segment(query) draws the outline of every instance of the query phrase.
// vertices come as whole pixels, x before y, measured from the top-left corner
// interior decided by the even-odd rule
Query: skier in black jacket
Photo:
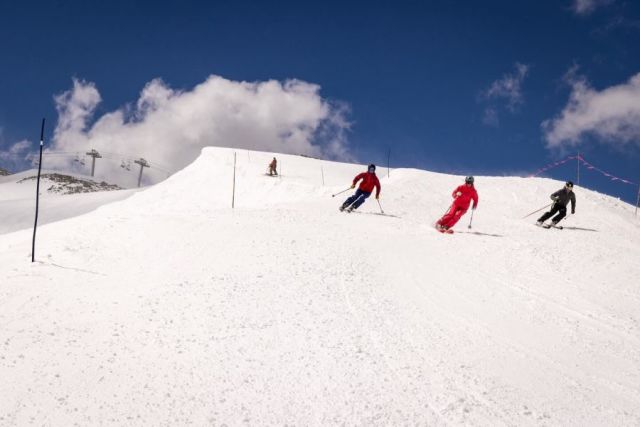
[[[552,220],[552,226],[556,226],[558,222],[566,216],[566,207],[570,200],[571,203],[571,213],[575,215],[575,210],[576,200],[575,195],[573,192],[573,183],[569,180],[565,186],[565,187],[553,193],[550,197],[554,202],[550,211],[542,215],[537,221],[536,225],[541,226],[549,218],[558,213]]]

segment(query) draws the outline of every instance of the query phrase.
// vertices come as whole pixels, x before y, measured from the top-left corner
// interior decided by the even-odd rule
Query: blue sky
[[[322,144],[321,122],[327,119],[326,108],[338,116],[342,151],[332,151],[334,157],[347,154],[364,163],[386,163],[386,152],[390,148],[392,166],[421,168],[461,174],[522,175],[579,150],[589,162],[620,177],[640,182],[640,83],[630,80],[640,72],[640,2],[617,0],[553,0],[521,2],[508,1],[268,2],[253,1],[153,2],[2,2],[0,15],[0,167],[20,168],[29,142],[35,148],[41,117],[48,117],[47,140],[58,138],[57,148],[65,147],[62,138],[74,138],[80,144],[78,128],[73,135],[60,128],[54,97],[67,93],[66,102],[71,102],[75,79],[79,89],[91,89],[88,111],[82,142],[108,150],[107,136],[91,139],[99,131],[91,127],[102,117],[121,110],[126,120],[141,121],[148,112],[133,111],[144,88],[159,77],[163,84],[151,85],[153,100],[189,92],[215,74],[232,83],[219,90],[237,91],[237,83],[276,80],[284,85],[274,97],[288,94],[284,81],[296,79],[318,87],[314,99],[305,85],[293,91],[313,112],[292,124],[283,116],[281,125],[313,129],[299,138],[313,138],[315,144]],[[596,173],[583,171],[582,184],[635,203],[635,187],[610,182]],[[561,180],[575,178],[575,166],[564,166],[547,174]],[[154,156],[146,145],[135,148],[129,143],[131,157]],[[247,94],[242,106],[257,102],[252,96]],[[264,124],[258,124],[252,138],[264,131]],[[224,134],[230,138],[239,134],[236,127]],[[161,164],[176,156],[167,150]],[[103,134],[114,127],[100,125]],[[174,126],[191,126],[187,120]]]

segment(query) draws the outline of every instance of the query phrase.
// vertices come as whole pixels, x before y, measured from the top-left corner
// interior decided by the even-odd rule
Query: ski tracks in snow
[[[449,194],[433,190],[447,187],[458,178],[400,169],[385,182],[385,208],[399,217],[340,214],[330,194],[352,178],[353,165],[336,165],[330,178],[336,188],[312,186],[305,179],[313,160],[287,156],[290,173],[284,180],[253,179],[252,162],[240,161],[236,209],[230,210],[231,151],[207,149],[196,163],[162,184],[139,193],[117,206],[106,206],[85,217],[45,227],[39,232],[41,265],[24,266],[29,250],[27,232],[3,236],[10,249],[0,253],[6,274],[0,297],[0,425],[48,424],[269,425],[636,425],[640,419],[638,285],[619,278],[637,277],[637,266],[630,258],[637,248],[637,234],[612,239],[610,233],[548,232],[508,218],[510,206],[517,215],[538,196],[519,179],[484,178],[477,221],[486,235],[440,235],[429,225],[450,201]],[[596,222],[605,211],[580,196],[592,229],[605,230],[606,222]],[[622,217],[611,216],[619,230],[633,230]],[[377,207],[370,199],[362,208],[373,214]]]

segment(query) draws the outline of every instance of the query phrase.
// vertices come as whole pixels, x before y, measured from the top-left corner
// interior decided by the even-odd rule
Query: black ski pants
[[[564,206],[559,203],[555,203],[552,207],[550,211],[545,213],[538,220],[539,222],[543,222],[557,213],[557,214],[552,220],[553,223],[557,223],[566,216],[567,211],[566,206]]]

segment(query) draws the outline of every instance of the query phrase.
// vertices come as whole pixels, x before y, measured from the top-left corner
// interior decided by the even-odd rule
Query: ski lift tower
[[[142,158],[138,159],[140,160],[136,160],[133,162],[140,165],[140,170],[138,182],[138,186],[139,188],[141,184],[141,180],[144,167],[150,167],[149,163],[144,159]]]
[[[95,165],[96,158],[102,158],[102,156],[94,149],[93,149],[85,154],[91,157],[92,157],[92,162],[91,177],[94,177]]]

